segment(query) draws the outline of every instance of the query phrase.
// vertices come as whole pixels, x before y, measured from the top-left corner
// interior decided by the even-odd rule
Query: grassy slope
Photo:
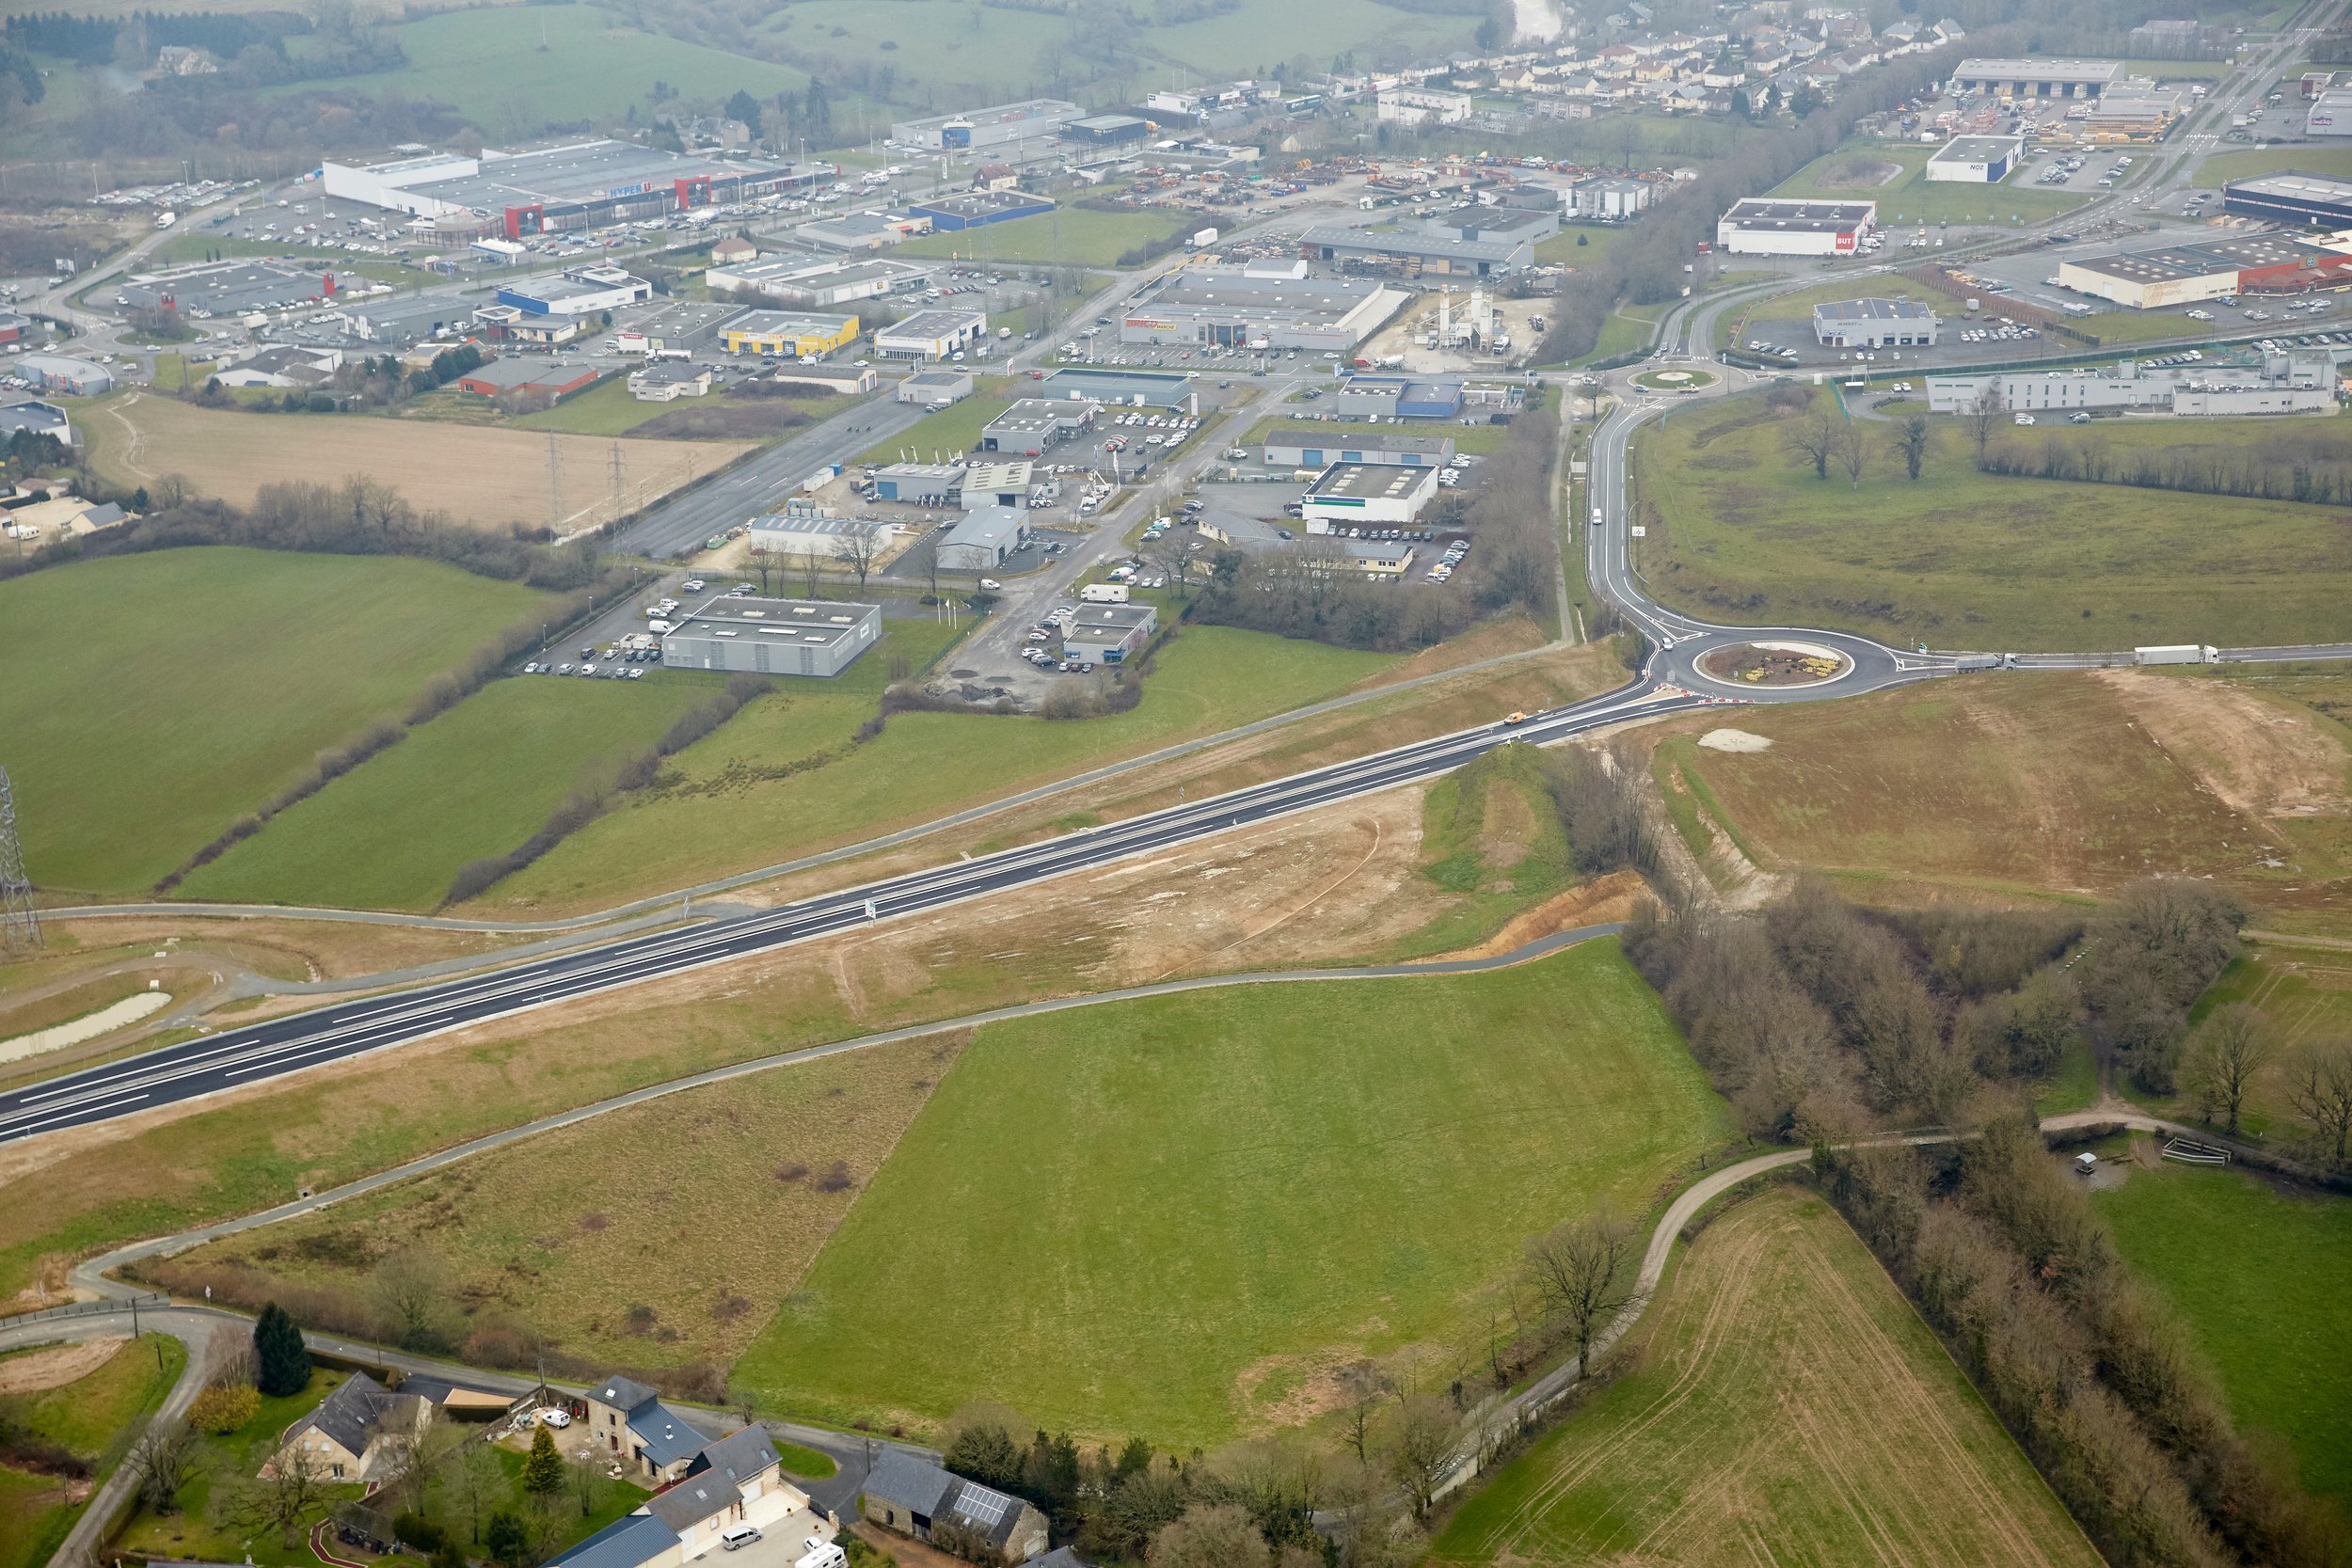
[[[2316,145],[2277,148],[2267,150],[2221,150],[2206,157],[2198,166],[2196,178],[2203,185],[2217,186],[2222,181],[2246,178],[2280,169],[2297,169],[2338,177],[2352,177],[2352,147]]]
[[[1770,1562],[1820,1565],[2098,1564],[2095,1552],[1864,1246],[1822,1199],[1776,1188],[1720,1214],[1669,1277],[1637,1365],[1492,1478],[1441,1532],[1430,1562],[1675,1563],[1693,1568]]]
[[[2059,192],[2011,180],[1997,186],[1965,182],[1927,181],[1924,167],[1934,147],[1850,142],[1807,165],[1772,192],[1773,196],[1877,200],[1883,226],[1974,223],[2008,227],[2013,222],[2036,223],[2073,210],[2086,198],[2081,195]],[[1898,163],[1904,171],[1883,185],[1829,181],[1845,165]]]
[[[146,1412],[158,1408],[185,1364],[185,1346],[167,1336],[150,1334],[126,1346],[97,1370],[57,1388],[9,1398],[6,1402],[34,1437],[59,1445],[92,1462],[105,1459],[118,1437]],[[36,1568],[50,1557],[80,1514],[80,1505],[66,1505],[55,1480],[0,1465],[0,1568]]]
[[[1220,627],[1191,627],[1162,647],[1136,709],[1104,719],[1059,722],[1036,718],[922,712],[895,715],[880,737],[852,746],[853,732],[870,716],[886,674],[889,645],[868,655],[838,681],[793,688],[750,705],[723,730],[676,758],[677,784],[640,795],[489,895],[485,903],[504,907],[617,897],[635,888],[668,887],[771,861],[995,796],[1187,736],[1211,733],[1343,691],[1393,661],[1391,657]],[[928,622],[885,623],[920,670],[945,632]],[[758,776],[822,755],[833,759],[793,776]]]
[[[1508,915],[1561,890],[1576,880],[1570,847],[1535,751],[1517,745],[1476,760],[1433,784],[1423,801],[1422,875],[1442,888],[1469,895],[1444,917],[1412,937],[1399,955],[1450,952],[1490,932]]]
[[[760,99],[806,91],[806,74],[785,67],[614,24],[615,14],[585,4],[458,9],[388,27],[411,63],[402,70],[338,79],[337,87],[375,95],[394,88],[414,99],[434,99],[455,105],[479,121],[495,145],[501,138],[548,124],[620,116],[631,103],[650,105],[652,83],[662,79],[680,89],[721,102],[739,88]]]
[[[936,1418],[975,1398],[1003,1399],[1047,1424],[1093,1433],[1140,1433],[1164,1445],[1210,1444],[1276,1414],[1331,1358],[1441,1336],[1462,1325],[1470,1293],[1512,1269],[1521,1239],[1605,1193],[1638,1212],[1666,1178],[1723,1132],[1722,1111],[1650,994],[1606,941],[1497,975],[1251,988],[1116,1005],[1080,1019],[997,1024],[980,1034],[812,1270],[805,1286],[734,1370],[737,1382],[770,1400],[840,1416],[896,1409]]]
[[[1781,625],[1830,625],[1899,642],[1919,639],[1936,647],[2100,650],[2190,641],[2243,646],[2327,640],[2343,635],[2352,568],[2338,546],[2342,525],[2331,509],[1978,473],[1958,421],[1939,421],[1925,478],[1914,484],[1880,433],[1860,486],[1819,479],[1782,451],[1779,424],[1731,425],[1760,406],[1745,396],[1671,417],[1638,444],[1639,493],[1667,525],[1652,527],[1637,562],[1662,599],[1712,618]],[[2114,422],[2111,443],[2230,438],[2231,421]]]
[[[245,812],[302,774],[318,750],[340,743],[376,714],[401,714],[428,678],[542,601],[535,593],[422,562],[194,547],[61,566],[0,585],[0,657],[12,677],[0,690],[0,718],[30,872],[37,884],[66,890],[121,893],[148,886]]]
[[[319,903],[342,907],[421,909],[437,905],[456,870],[469,860],[505,852],[521,844],[573,790],[593,780],[609,777],[621,760],[652,745],[679,714],[715,693],[718,681],[656,670],[642,681],[519,678],[498,681],[272,822],[181,885],[183,896],[230,902]]]
[[[2238,1426],[2285,1436],[2294,1449],[2303,1483],[2312,1493],[2352,1505],[2352,1430],[2343,1417],[2352,1394],[2352,1359],[2343,1354],[2352,1286],[2352,1200],[2282,1196],[2249,1176],[2170,1166],[2135,1171],[2122,1187],[2100,1193],[2094,1200],[2114,1227],[2122,1254],[2180,1310],[2200,1348],[2217,1370]]]
[[[1057,213],[1015,219],[977,230],[935,233],[904,242],[893,253],[914,257],[978,259],[991,261],[1109,266],[1130,250],[1166,241],[1181,230],[1200,225],[1193,214],[1152,209],[1117,213],[1066,205]]]
[[[1004,383],[982,381],[975,384],[981,391],[937,413],[928,414],[903,432],[865,451],[854,461],[860,464],[883,464],[898,461],[904,455],[904,449],[914,449],[921,462],[948,461],[975,447],[985,426],[1010,406],[1012,396],[987,395]]]

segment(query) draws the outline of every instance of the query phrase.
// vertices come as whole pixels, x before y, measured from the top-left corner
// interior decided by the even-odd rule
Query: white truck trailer
[[[2185,644],[2176,645],[2142,646],[2135,649],[2135,663],[2143,666],[2192,664],[2216,664],[2219,662],[2218,650],[2209,645]]]

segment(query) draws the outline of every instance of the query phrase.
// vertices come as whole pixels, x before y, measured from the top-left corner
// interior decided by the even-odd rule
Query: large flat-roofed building
[[[1595,176],[1578,182],[1569,193],[1578,216],[1614,220],[1632,217],[1646,208],[1655,191],[1654,182],[1619,176]]]
[[[1479,205],[1422,220],[1421,228],[1433,237],[1467,241],[1538,243],[1558,233],[1560,226],[1558,208],[1517,207],[1495,205]]]
[[[1360,372],[1346,379],[1330,395],[1330,413],[1341,419],[1451,420],[1460,415],[1466,401],[1465,384],[1457,378]]]
[[[957,309],[926,309],[874,332],[874,348],[880,355],[936,361],[946,357],[987,337],[987,317],[983,311]]]
[[[954,150],[1002,146],[1034,138],[1053,138],[1064,125],[1087,117],[1077,104],[1059,100],[1041,99],[892,124],[890,139],[901,145],[930,150]]]
[[[851,254],[878,251],[930,230],[930,218],[918,214],[897,214],[880,212],[866,212],[819,216],[798,226],[792,232],[798,242],[824,250]]]
[[[325,162],[321,176],[327,195],[428,219],[475,217],[511,240],[539,233],[597,228],[812,186],[838,177],[837,165],[816,163],[784,165],[673,152],[631,142],[603,138],[518,153],[486,152],[479,158],[439,153],[366,166]]]
[[[1931,346],[1937,341],[1938,319],[1931,309],[1913,301],[1869,297],[1815,305],[1811,313],[1818,342],[1825,346],[1847,348],[1874,348],[1899,346]]]
[[[791,357],[820,356],[853,342],[859,334],[859,317],[753,309],[722,328],[719,339],[727,354]]]
[[[1334,431],[1299,428],[1267,432],[1263,444],[1263,458],[1269,466],[1322,468],[1334,462],[1372,467],[1442,467],[1454,455],[1454,444],[1450,436],[1409,436],[1375,431]]]
[[[1148,643],[1156,628],[1156,608],[1148,604],[1081,604],[1063,630],[1062,657],[1089,667],[1122,663]]]
[[[973,508],[940,539],[935,547],[937,562],[942,570],[986,572],[997,568],[1027,543],[1030,531],[1026,509],[990,505]]]
[[[1187,373],[1084,366],[1056,370],[1032,388],[1050,399],[1102,403],[1136,407],[1178,408],[1185,406],[1194,395],[1191,376]]]
[[[921,404],[933,408],[945,407],[973,394],[976,381],[970,372],[948,369],[934,369],[915,372],[899,383],[895,393],[897,402]]]
[[[1301,498],[1302,514],[1310,533],[1327,533],[1335,527],[1394,527],[1409,525],[1437,492],[1438,468],[1335,461],[1319,475]]]
[[[966,512],[991,507],[1025,510],[1029,504],[1034,467],[1026,458],[1006,461],[968,464],[964,469],[960,502]]]
[[[510,306],[530,316],[584,316],[625,307],[651,298],[651,283],[612,265],[566,269],[554,278],[541,278],[498,288],[496,303]]]
[[[1931,413],[1968,413],[1989,393],[2002,410],[2021,413],[2126,411],[2163,412],[2188,417],[2333,412],[2341,397],[2336,371],[2327,354],[2275,353],[2266,355],[2261,367],[2198,366],[2186,369],[2153,369],[2127,359],[2109,372],[2092,370],[1999,372],[1928,377]]]
[[[965,468],[961,464],[930,464],[915,462],[887,464],[874,470],[873,477],[878,499],[909,504],[940,506],[960,504]]]
[[[1101,405],[1089,400],[1025,398],[1016,401],[982,428],[980,451],[1023,457],[1036,457],[1091,428]]]
[[[2024,153],[2024,140],[2018,136],[1959,136],[1931,155],[1924,167],[1924,178],[1931,182],[1995,183],[2005,179]]]
[[[2058,286],[2135,309],[2155,309],[2253,292],[2280,292],[2352,274],[2352,256],[2281,235],[2259,234],[2061,261],[2058,273]]]
[[[910,208],[913,214],[929,217],[934,231],[954,232],[1051,212],[1056,204],[1049,199],[1014,190],[987,190],[926,199]]]
[[[1806,255],[1852,254],[1875,227],[1877,203],[1757,198],[1738,200],[1717,224],[1717,243],[1720,249],[1736,254]]]
[[[2161,140],[2185,109],[2188,101],[2184,94],[2167,88],[2145,91],[2109,91],[2074,121],[2078,138],[2098,144],[2142,143]]]
[[[1140,140],[1151,135],[1152,122],[1138,117],[1124,115],[1089,116],[1068,122],[1057,133],[1063,142],[1079,148],[1107,148]]]
[[[667,668],[824,677],[837,675],[881,638],[881,609],[879,605],[716,595],[684,614],[661,640],[662,664]]]
[[[920,289],[928,280],[932,268],[894,259],[868,259],[798,253],[769,256],[707,270],[706,281],[712,290],[752,293],[781,304],[826,309],[898,291]]]
[[[1251,277],[1240,268],[1206,267],[1173,270],[1141,289],[1128,301],[1119,333],[1124,343],[1346,350],[1372,334],[1406,301],[1406,293],[1367,279],[1313,277]]]
[[[811,554],[827,562],[861,546],[870,548],[880,526],[869,520],[835,515],[802,498],[788,499],[785,513],[755,517],[748,526],[751,549],[767,550],[794,561]]]
[[[2116,61],[1999,58],[1970,58],[1962,60],[1953,71],[1951,85],[1955,89],[1984,92],[2006,98],[2096,98],[2123,79],[2123,65]]]
[[[2316,225],[2338,229],[2352,227],[2352,181],[2297,169],[2287,169],[2222,183],[2223,210],[2232,214],[2298,225]]]
[[[2306,111],[2306,135],[2315,137],[2352,136],[2352,88],[2329,88],[2315,94]]]
[[[1493,238],[1465,239],[1423,230],[1377,231],[1334,224],[1311,227],[1299,240],[1300,254],[1307,259],[1359,267],[1375,267],[1412,276],[1498,277],[1522,272],[1534,265],[1534,240],[1515,233]],[[1556,219],[1549,227],[1556,233]]]
[[[619,352],[635,354],[684,350],[689,352],[716,344],[721,328],[744,314],[744,308],[731,303],[674,298],[648,314],[640,317],[615,335],[614,343]]]

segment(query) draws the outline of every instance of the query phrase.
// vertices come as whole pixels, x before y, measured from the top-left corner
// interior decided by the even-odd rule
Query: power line
[[[38,914],[32,899],[32,886],[26,874],[16,822],[10,781],[5,768],[0,767],[0,949],[10,952],[41,946],[41,935]]]

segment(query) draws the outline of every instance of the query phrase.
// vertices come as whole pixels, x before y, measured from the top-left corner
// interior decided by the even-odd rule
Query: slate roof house
[[[266,1469],[271,1469],[296,1453],[320,1476],[332,1481],[370,1481],[399,1440],[419,1436],[431,1416],[431,1405],[418,1397],[391,1392],[364,1373],[355,1373],[329,1394],[314,1410],[290,1427]]]
[[[547,1568],[677,1568],[722,1549],[725,1531],[747,1524],[788,1544],[836,1532],[838,1520],[815,1509],[807,1496],[783,1478],[779,1455],[765,1430],[755,1424],[714,1441],[697,1441],[676,1477],[632,1513],[551,1560]],[[607,1430],[601,1417],[615,1408],[605,1402],[644,1386],[616,1377],[594,1389],[588,1402],[598,1432]]]
[[[613,1376],[591,1387],[585,1399],[589,1433],[624,1464],[656,1485],[683,1478],[707,1440],[683,1416],[661,1402],[654,1389],[625,1377]]]
[[[884,1450],[866,1478],[862,1494],[863,1514],[869,1521],[926,1543],[953,1532],[966,1532],[983,1542],[1000,1562],[1010,1564],[1025,1562],[1043,1552],[1048,1539],[1048,1523],[1039,1511],[1023,1500],[963,1479],[933,1464],[896,1449]]]

